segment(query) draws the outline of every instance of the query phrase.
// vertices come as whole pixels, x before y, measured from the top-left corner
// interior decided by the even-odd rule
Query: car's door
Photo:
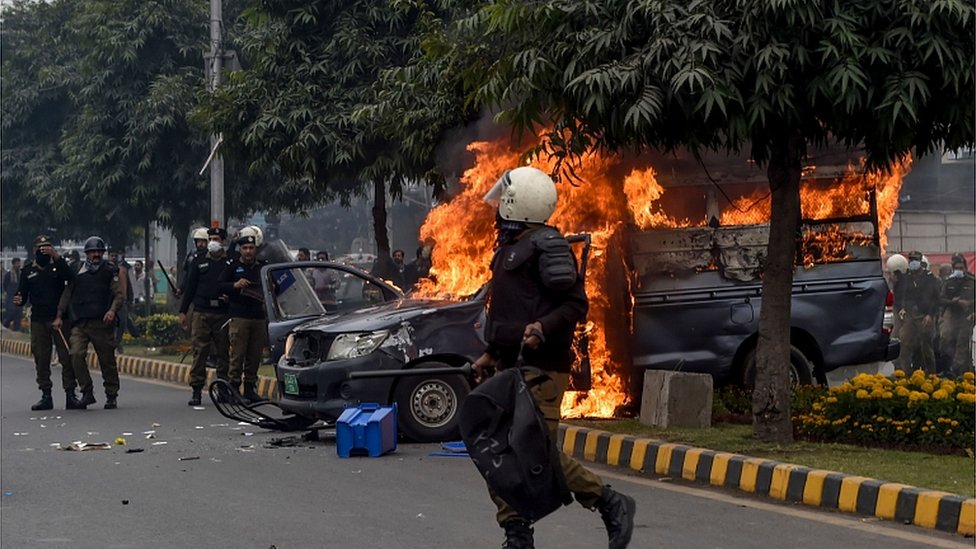
[[[267,265],[262,269],[261,279],[267,317],[269,341],[272,362],[276,363],[284,351],[284,343],[289,332],[300,324],[313,319],[329,315],[335,315],[402,298],[402,293],[395,288],[357,268],[333,262],[307,261],[302,262],[279,263]]]

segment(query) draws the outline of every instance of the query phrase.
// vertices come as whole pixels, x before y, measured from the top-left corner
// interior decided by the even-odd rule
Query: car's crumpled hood
[[[299,326],[295,331],[307,331],[311,330],[335,333],[365,332],[397,326],[404,321],[413,319],[419,316],[434,313],[440,310],[456,307],[477,306],[471,301],[458,302],[458,301],[422,299],[403,299],[348,313],[329,315],[306,323]]]

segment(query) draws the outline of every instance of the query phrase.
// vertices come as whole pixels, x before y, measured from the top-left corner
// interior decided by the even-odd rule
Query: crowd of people
[[[53,409],[51,370],[52,354],[56,353],[61,364],[66,409],[85,409],[97,402],[87,362],[89,344],[94,349],[102,374],[106,409],[118,408],[119,379],[115,353],[121,352],[123,331],[137,332],[129,316],[131,307],[152,300],[157,283],[149,259],[128,264],[122,249],[108,249],[103,239],[95,235],[84,241],[84,257],[77,253],[60,256],[48,235],[39,235],[32,244],[33,259],[21,270],[20,260],[13,260],[10,272],[2,276],[6,300],[5,327],[18,330],[22,321],[22,308],[30,304],[30,339],[41,397],[31,410]],[[227,250],[225,229],[196,230],[193,234],[197,249],[187,259],[183,285],[172,290],[180,300],[180,320],[190,330],[195,354],[190,381],[193,393],[189,404],[200,404],[208,357],[215,351],[218,377],[242,387],[244,399],[259,400],[256,387],[258,369],[267,341],[266,321],[259,277],[262,262],[255,256],[261,232],[253,226],[241,231],[234,251]]]
[[[925,258],[919,251],[912,251],[905,256],[895,253],[886,264],[892,277],[893,307],[893,332],[901,341],[901,352],[895,364],[902,370],[916,369],[956,377],[974,368],[970,345],[976,318],[974,314],[974,301],[976,297],[976,278],[968,269],[965,257],[960,254],[953,255],[949,264],[941,267],[936,274],[931,271]]]

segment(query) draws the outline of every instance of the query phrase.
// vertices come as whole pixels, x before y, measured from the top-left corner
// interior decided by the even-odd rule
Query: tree
[[[2,137],[0,156],[3,213],[0,223],[6,246],[20,244],[29,247],[34,235],[56,228],[68,229],[73,219],[73,208],[63,208],[61,203],[46,200],[44,190],[51,186],[54,170],[62,160],[58,145],[59,132],[71,112],[70,90],[64,81],[64,74],[55,68],[63,65],[70,55],[70,42],[63,31],[75,12],[76,4],[68,1],[40,2],[18,1],[2,10],[2,29],[0,33],[0,48],[4,53],[1,65],[0,92],[4,99],[0,104]],[[84,226],[70,227],[81,231]]]
[[[390,247],[386,227],[386,193],[398,197],[405,182],[422,179],[436,185],[442,182],[430,151],[439,134],[463,118],[463,96],[458,89],[457,102],[440,106],[427,117],[410,119],[400,117],[401,112],[383,108],[384,81],[385,69],[405,66],[410,59],[421,54],[420,41],[427,24],[442,10],[440,2],[391,2],[387,0],[302,1],[281,0],[251,4],[244,17],[244,28],[238,37],[248,69],[229,73],[225,84],[198,110],[198,118],[213,131],[224,135],[224,153],[245,165],[249,173],[278,172],[284,179],[279,192],[310,193],[316,197],[304,203],[307,208],[318,202],[337,200],[348,203],[350,196],[374,194],[373,214],[378,253],[389,255]]]
[[[458,27],[506,49],[474,92],[479,102],[499,108],[501,119],[520,131],[552,128],[537,153],[557,155],[567,166],[584,151],[597,149],[609,151],[688,148],[697,154],[707,150],[748,150],[752,159],[766,167],[772,194],[771,234],[764,276],[753,409],[755,436],[767,441],[792,441],[788,373],[781,365],[789,363],[789,325],[796,232],[798,228],[800,167],[809,146],[836,143],[863,150],[869,168],[885,169],[912,151],[919,155],[974,145],[974,7],[965,1],[860,0],[809,3],[792,0],[691,1],[656,0],[562,1],[515,2],[501,0],[491,3]]]

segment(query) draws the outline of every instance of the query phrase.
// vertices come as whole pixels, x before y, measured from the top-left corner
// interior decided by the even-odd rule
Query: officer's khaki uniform
[[[217,357],[216,378],[228,380],[228,364],[225,359],[229,352],[229,343],[227,331],[228,316],[224,313],[194,312],[191,317],[191,339],[194,356],[189,383],[191,387],[203,386],[206,382],[206,365],[210,348],[212,343]]]
[[[47,391],[52,388],[51,371],[52,345],[58,356],[61,365],[62,375],[62,383],[65,390],[73,393],[77,384],[71,357],[68,349],[62,339],[62,334],[53,328],[51,321],[37,321],[32,319],[30,324],[31,336],[31,350],[35,363],[37,375],[36,380],[41,391]]]
[[[124,303],[125,297],[119,282],[118,269],[111,263],[104,260],[98,270],[93,273],[86,271],[86,264],[82,263],[74,281],[68,285],[59,304],[59,313],[62,317],[68,310],[74,319],[69,342],[71,359],[76,378],[83,395],[93,391],[93,382],[87,364],[87,351],[89,343],[93,346],[100,366],[106,396],[112,398],[117,397],[120,385],[115,354],[115,333],[118,312]],[[110,310],[116,314],[115,322],[105,323],[102,317]]]
[[[267,344],[267,322],[263,319],[251,319],[239,317],[233,317],[230,322],[230,361],[229,376],[231,384],[235,387],[241,384],[242,378],[244,383],[256,383],[258,378],[257,372],[263,356],[264,349]]]

